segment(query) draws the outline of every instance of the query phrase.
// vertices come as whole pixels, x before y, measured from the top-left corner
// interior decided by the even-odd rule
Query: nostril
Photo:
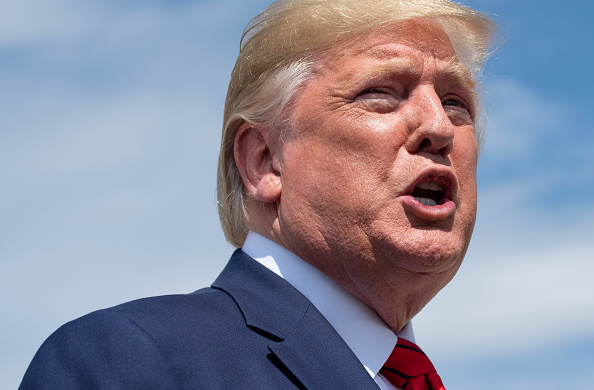
[[[421,151],[425,149],[430,147],[431,146],[431,142],[428,138],[424,138],[421,142],[419,146],[418,150]]]
[[[446,158],[450,154],[453,149],[453,142],[447,142],[444,146],[440,145],[441,144],[440,140],[436,140],[435,144],[430,138],[423,138],[418,147],[416,152],[427,152],[433,154],[440,155]],[[439,146],[443,147],[438,148]]]

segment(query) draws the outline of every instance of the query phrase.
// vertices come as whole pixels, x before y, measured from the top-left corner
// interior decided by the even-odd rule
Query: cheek
[[[373,149],[356,150],[335,144],[329,144],[316,140],[310,143],[304,142],[287,147],[283,185],[281,197],[285,206],[292,210],[284,209],[292,215],[284,214],[288,218],[306,218],[315,225],[315,229],[329,235],[328,231],[344,231],[347,227],[354,228],[378,212],[373,209],[380,206],[386,195],[381,192],[386,190],[382,184],[389,175],[391,163],[387,158],[376,156]]]
[[[476,187],[476,174],[478,158],[478,145],[473,133],[470,133],[463,136],[457,136],[454,141],[454,147],[450,156],[458,175],[474,182]]]
[[[300,141],[287,143],[283,155],[283,169],[281,173],[282,189],[281,199],[286,212],[285,217],[298,218],[318,219],[335,205],[330,200],[340,201],[340,194],[345,184],[344,173],[337,169],[340,160],[340,156],[324,148],[320,144]]]
[[[473,224],[476,216],[477,200],[477,175],[478,147],[475,137],[470,135],[465,139],[455,140],[454,149],[450,157],[457,175],[459,182],[459,193],[461,210],[465,214],[464,223]]]

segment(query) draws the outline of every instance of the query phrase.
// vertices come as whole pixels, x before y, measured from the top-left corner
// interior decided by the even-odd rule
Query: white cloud
[[[550,237],[545,237],[540,247],[521,248],[513,247],[492,256],[475,247],[469,255],[465,267],[451,285],[444,290],[419,318],[422,337],[448,351],[449,355],[467,355],[483,357],[514,353],[555,343],[565,343],[586,336],[592,337],[594,326],[594,312],[584,309],[594,307],[594,287],[591,282],[591,276],[594,271],[594,264],[591,260],[592,246],[588,243],[563,241],[551,245]]]
[[[549,96],[543,96],[520,82],[509,78],[494,78],[487,86],[486,103],[488,115],[488,130],[485,145],[485,155],[490,156],[499,156],[511,161],[530,159],[538,152],[543,142],[553,136],[558,136],[563,132],[567,122],[567,118],[572,115],[570,107],[564,102]]]
[[[5,58],[0,99],[5,110],[0,122],[0,179],[3,185],[0,195],[0,294],[7,298],[1,305],[0,388],[16,388],[30,359],[43,340],[61,324],[91,310],[150,295],[191,291],[210,283],[223,266],[232,250],[224,241],[218,225],[214,200],[214,181],[224,94],[238,44],[239,35],[254,6],[232,1],[190,3],[174,8],[152,2],[128,9],[120,2],[75,3],[63,0],[34,2],[7,2],[0,17],[0,54]]]

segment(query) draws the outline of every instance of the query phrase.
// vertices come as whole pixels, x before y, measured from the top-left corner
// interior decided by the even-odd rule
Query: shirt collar
[[[282,246],[257,233],[249,231],[242,250],[248,255],[287,281],[310,300],[343,339],[361,362],[372,377],[375,377],[391,353],[397,342],[397,337],[402,337],[414,342],[414,336],[410,322],[396,335],[391,330],[373,310],[348,292],[326,275]]]

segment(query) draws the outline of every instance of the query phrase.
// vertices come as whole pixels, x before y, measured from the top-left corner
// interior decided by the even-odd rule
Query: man
[[[150,298],[95,312],[63,326],[43,344],[26,373],[21,388],[84,389],[237,389],[444,389],[432,365],[414,343],[410,321],[456,273],[467,249],[475,220],[478,106],[474,80],[489,47],[493,25],[485,16],[445,0],[296,0],[276,2],[249,25],[228,90],[219,169],[219,206],[223,228],[229,241],[239,248],[213,286],[188,295]]]

